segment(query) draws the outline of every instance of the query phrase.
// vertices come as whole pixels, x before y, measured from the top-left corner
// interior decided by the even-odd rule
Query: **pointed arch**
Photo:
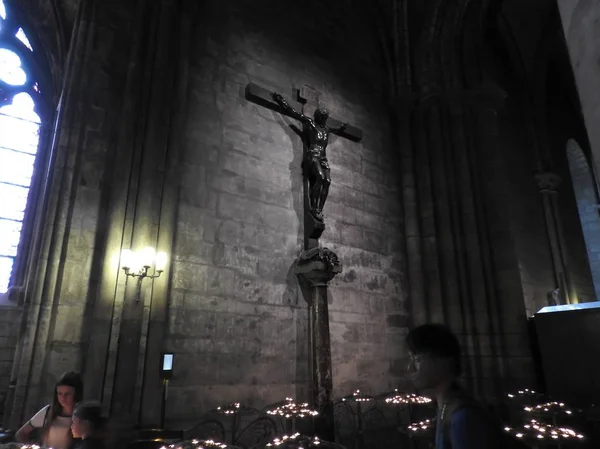
[[[31,233],[33,212],[36,202],[34,193],[39,184],[38,173],[41,167],[39,154],[41,130],[52,121],[51,94],[52,89],[48,81],[48,73],[44,70],[45,58],[37,49],[24,24],[20,23],[18,17],[4,0],[0,0],[0,162],[0,233],[3,237],[0,242],[0,295],[5,296],[10,287],[20,284],[23,279],[29,245],[28,237]]]

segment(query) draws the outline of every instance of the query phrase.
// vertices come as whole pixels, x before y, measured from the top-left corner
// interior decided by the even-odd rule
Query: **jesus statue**
[[[319,108],[314,113],[314,117],[310,117],[299,112],[292,108],[281,94],[272,92],[272,97],[288,115],[304,123],[304,138],[308,148],[304,153],[303,163],[304,175],[308,178],[309,184],[310,214],[317,220],[323,223],[323,208],[328,195],[331,182],[330,173],[330,167],[327,159],[326,150],[330,133],[340,133],[346,129],[347,123],[335,128],[326,125],[329,114],[325,108]]]

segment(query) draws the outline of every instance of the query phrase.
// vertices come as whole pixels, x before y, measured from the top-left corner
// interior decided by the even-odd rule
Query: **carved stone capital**
[[[535,174],[535,179],[541,192],[552,192],[556,191],[562,180],[559,176],[551,172],[541,172]]]
[[[312,287],[323,286],[327,286],[330,281],[338,274],[342,272],[342,266],[337,255],[332,251],[327,248],[323,248],[319,247],[304,251],[300,255],[296,263],[295,271],[297,275],[307,281],[308,285]]]

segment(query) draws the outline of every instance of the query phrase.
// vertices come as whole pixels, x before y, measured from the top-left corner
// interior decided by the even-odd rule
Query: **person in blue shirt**
[[[493,417],[482,404],[478,403],[459,383],[458,379],[461,374],[461,349],[457,338],[446,326],[437,324],[426,324],[412,329],[406,338],[410,361],[407,371],[407,376],[421,393],[435,399],[438,408],[435,438],[436,449],[497,449],[501,448],[500,427]]]

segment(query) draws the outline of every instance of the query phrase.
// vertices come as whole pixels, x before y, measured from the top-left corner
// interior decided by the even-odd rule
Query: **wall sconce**
[[[141,286],[143,278],[148,278],[152,279],[157,278],[161,275],[165,268],[167,261],[167,254],[164,252],[158,252],[152,247],[147,247],[142,250],[134,253],[131,249],[123,249],[121,253],[121,267],[124,271],[127,277],[133,277],[137,279],[136,302],[139,302],[141,297]],[[154,267],[152,274],[148,273],[152,267]]]

